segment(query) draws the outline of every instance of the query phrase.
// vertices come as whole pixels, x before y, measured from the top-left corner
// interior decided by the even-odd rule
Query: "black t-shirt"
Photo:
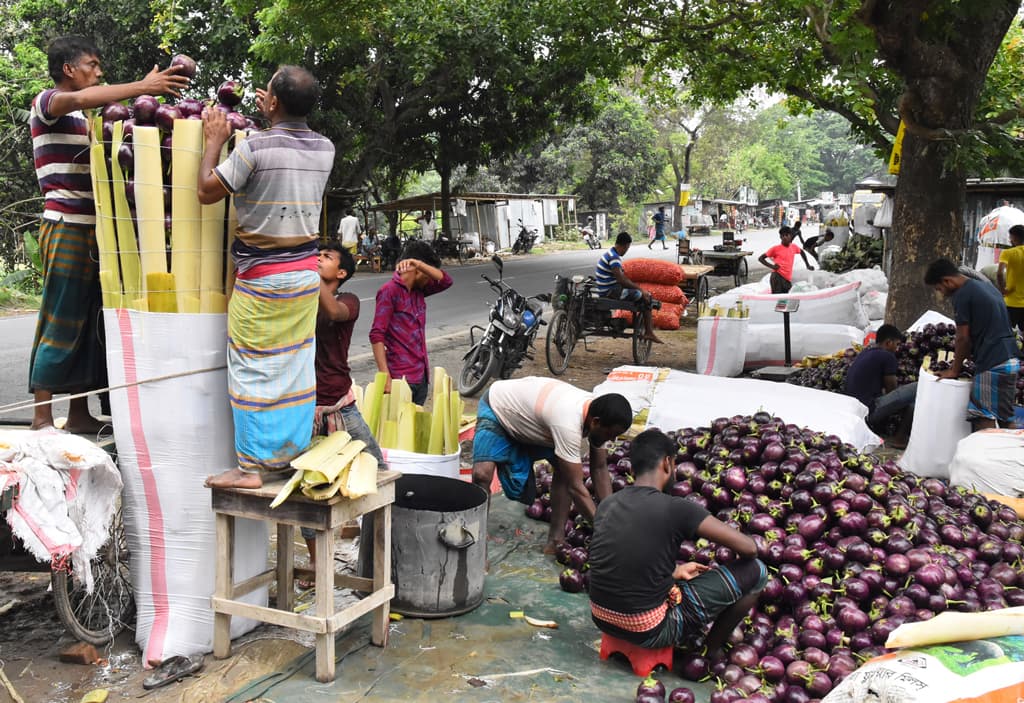
[[[343,322],[331,321],[324,312],[318,312],[316,323],[315,365],[316,373],[316,406],[332,406],[339,402],[348,392],[352,385],[348,355],[353,330],[359,315],[360,302],[356,295],[346,292],[337,292],[335,298],[350,310],[351,319]]]
[[[887,375],[898,375],[898,362],[894,354],[883,348],[876,346],[871,346],[859,353],[853,363],[848,370],[844,388],[845,394],[856,398],[873,411],[877,398],[882,394],[883,386],[883,377]]]
[[[978,372],[986,371],[1017,356],[1016,341],[1010,325],[1007,311],[1003,298],[993,286],[969,278],[952,296],[956,324],[968,324],[972,349],[971,354]]]
[[[664,602],[674,583],[673,577],[679,546],[683,540],[695,538],[698,526],[709,516],[709,512],[692,501],[666,494],[648,486],[630,486],[612,495],[600,503],[595,517],[594,532],[589,551],[590,571],[590,599],[598,605],[621,613],[641,613],[657,607]],[[639,640],[636,633],[617,632],[612,633],[634,640]],[[644,638],[653,635],[660,626],[644,634]],[[602,628],[618,630],[603,624]]]

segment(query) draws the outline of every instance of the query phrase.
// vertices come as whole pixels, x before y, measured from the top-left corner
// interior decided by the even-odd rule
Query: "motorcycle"
[[[547,324],[541,319],[542,309],[542,297],[524,297],[502,280],[503,261],[496,254],[492,258],[500,277],[496,282],[485,273],[481,276],[499,296],[491,306],[487,328],[475,325],[470,328],[471,348],[465,356],[459,377],[458,388],[461,396],[473,396],[485,386],[490,378],[508,379],[522,365],[525,359],[533,359],[533,344],[540,326]],[[474,329],[484,333],[478,339],[474,339]]]
[[[524,225],[522,219],[518,219],[518,223],[520,228],[517,238],[512,247],[512,254],[525,254],[529,253],[535,243],[538,236],[537,231],[529,228]]]
[[[595,250],[601,248],[601,243],[599,237],[588,223],[586,226],[579,228],[581,239],[591,250]]]

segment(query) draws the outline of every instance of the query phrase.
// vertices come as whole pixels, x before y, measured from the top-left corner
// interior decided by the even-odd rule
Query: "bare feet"
[[[557,552],[558,542],[548,542],[543,549],[543,554],[548,555],[555,555]]]
[[[67,432],[72,434],[87,435],[95,435],[101,432],[104,428],[109,426],[108,424],[91,416],[87,416],[84,420],[73,420],[69,417],[63,428]]]
[[[649,335],[645,335],[644,339],[653,342],[651,343],[661,344],[665,343],[658,337],[653,333]]]
[[[237,468],[234,468],[217,475],[207,477],[204,486],[211,488],[228,488],[257,489],[262,487],[262,479],[258,473],[246,473]]]

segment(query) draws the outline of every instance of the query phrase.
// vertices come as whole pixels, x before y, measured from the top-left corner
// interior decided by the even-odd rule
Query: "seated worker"
[[[835,235],[830,229],[826,229],[823,235],[816,235],[808,238],[804,244],[804,251],[814,257],[816,261],[820,261],[817,251],[817,248],[833,240]]]
[[[906,448],[913,417],[913,410],[916,397],[917,382],[901,386],[897,386],[898,364],[895,353],[904,336],[898,328],[889,324],[884,324],[877,330],[875,342],[859,353],[847,373],[843,394],[858,398],[868,409],[867,425],[878,432],[890,417],[902,412],[902,418],[896,434],[887,440],[888,446],[898,449]]]
[[[779,229],[780,244],[771,247],[758,258],[760,263],[772,270],[770,278],[771,294],[781,294],[788,293],[792,286],[792,277],[794,260],[797,253],[801,255],[809,271],[814,269],[801,248],[793,243],[793,231],[788,227],[784,226]],[[768,259],[773,260],[770,264]]]
[[[592,619],[600,631],[650,649],[672,646],[692,648],[702,639],[706,625],[712,625],[705,641],[708,653],[718,652],[736,625],[756,605],[759,593],[767,581],[767,568],[756,557],[756,543],[749,537],[723,523],[692,501],[666,494],[665,489],[674,481],[676,443],[659,430],[645,430],[633,440],[630,457],[636,482],[599,503],[590,549],[590,594]],[[737,560],[712,567],[694,563],[676,564],[680,543],[701,538],[736,552]]]
[[[360,234],[358,252],[362,257],[372,258],[375,254],[378,245],[376,229],[371,228],[364,234]]]
[[[651,308],[651,295],[641,289],[625,275],[622,266],[622,259],[628,251],[632,242],[631,236],[625,232],[620,232],[617,236],[615,244],[602,255],[597,265],[595,273],[597,291],[601,296],[614,299],[639,303]],[[653,332],[651,314],[646,319],[645,338],[655,343],[664,343]]]
[[[402,243],[400,238],[394,232],[390,232],[381,244],[382,258],[382,266],[384,271],[392,271],[396,265],[402,248]]]
[[[564,538],[565,526],[572,504],[588,520],[594,520],[595,506],[584,483],[581,458],[585,447],[589,452],[591,476],[599,501],[612,494],[611,481],[607,466],[606,443],[628,430],[633,420],[630,403],[620,394],[606,394],[598,397],[561,381],[536,376],[494,382],[478,403],[476,432],[473,445],[473,482],[489,493],[495,469],[507,497],[530,505],[537,496],[533,465],[536,460],[548,459],[554,466],[551,494],[552,514],[545,553],[552,553]]]

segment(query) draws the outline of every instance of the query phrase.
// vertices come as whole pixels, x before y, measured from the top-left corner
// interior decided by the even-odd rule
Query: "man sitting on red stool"
[[[636,482],[605,499],[598,506],[590,549],[590,596],[593,621],[602,632],[649,649],[677,646],[691,648],[702,639],[706,625],[712,624],[706,639],[707,652],[718,652],[740,619],[755,605],[768,576],[764,564],[757,559],[754,540],[721,522],[693,501],[665,494],[664,489],[674,477],[676,442],[658,430],[647,430],[636,437],[632,444],[630,457]],[[734,551],[738,558],[730,563],[710,567],[693,562],[677,565],[676,560],[681,541],[701,537]]]

